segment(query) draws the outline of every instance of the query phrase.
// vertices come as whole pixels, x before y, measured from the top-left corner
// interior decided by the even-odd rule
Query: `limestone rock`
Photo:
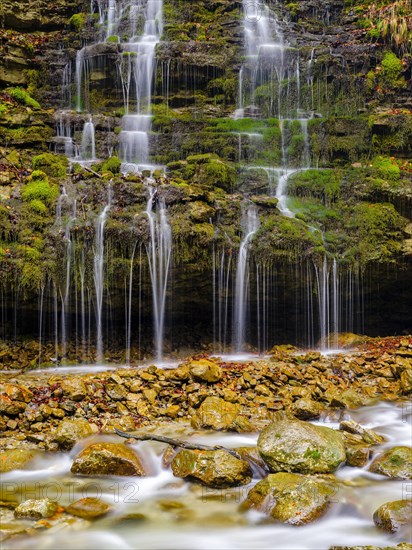
[[[66,508],[66,512],[72,515],[79,517],[83,519],[90,520],[95,519],[107,514],[111,510],[111,506],[97,498],[87,497],[79,500],[73,503]]]
[[[144,476],[145,472],[139,458],[132,449],[123,444],[109,443],[98,443],[89,446],[80,453],[75,459],[71,468],[71,472],[75,474],[94,475]]]
[[[250,482],[252,473],[247,462],[237,458],[225,450],[211,451],[205,451],[187,450],[183,449],[177,454],[172,461],[171,466],[175,476],[189,479],[199,481],[206,485],[213,487],[228,487],[246,484]]]
[[[21,469],[25,468],[27,464],[36,456],[35,452],[25,449],[11,449],[0,452],[0,473],[5,473],[14,470]]]
[[[377,457],[372,463],[369,469],[372,472],[396,479],[412,479],[412,450],[410,447],[402,446],[398,446],[390,449]]]
[[[66,379],[61,382],[61,387],[63,391],[64,396],[74,401],[82,401],[86,397],[87,393],[85,385],[80,377],[72,377]]]
[[[342,434],[330,428],[313,425],[307,422],[289,418],[285,415],[277,413],[274,422],[267,426],[260,434],[257,445],[260,453],[272,472],[326,473],[334,472],[345,460],[346,456]]]
[[[214,383],[219,381],[222,377],[222,371],[219,365],[207,359],[201,359],[199,360],[191,361],[189,365],[190,372],[194,379],[210,383]]]
[[[315,520],[322,516],[327,509],[333,496],[336,492],[336,485],[331,481],[326,481],[318,478],[288,473],[278,473],[269,475],[254,486],[249,492],[246,500],[241,506],[242,510],[254,509],[266,514],[274,520],[292,525],[303,525]]]
[[[31,499],[27,500],[22,503],[15,509],[14,514],[16,518],[39,519],[44,518],[48,518],[52,516],[57,512],[58,508],[58,504],[55,502],[47,498],[35,500]]]
[[[74,419],[67,419],[61,422],[54,433],[54,439],[62,450],[69,450],[79,441],[93,434],[93,430],[88,421],[82,418],[78,418]]]
[[[376,525],[386,531],[395,533],[400,530],[401,527],[405,525],[410,525],[412,514],[412,500],[399,500],[386,503],[381,506],[374,512],[373,519]]]
[[[241,408],[239,404],[229,403],[218,397],[213,396],[205,399],[191,420],[191,425],[196,428],[202,428],[218,430],[249,431],[253,429],[247,418],[244,417],[240,414]]]

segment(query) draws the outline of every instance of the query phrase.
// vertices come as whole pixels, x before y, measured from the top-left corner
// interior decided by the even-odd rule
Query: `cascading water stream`
[[[102,322],[103,302],[104,280],[104,254],[105,250],[104,229],[108,212],[111,206],[112,191],[109,185],[108,192],[108,198],[107,203],[98,218],[96,224],[96,229],[94,255],[94,267],[93,276],[95,288],[96,308],[95,307],[96,321],[96,361],[99,362],[103,360],[103,337]]]
[[[147,252],[149,264],[152,287],[154,331],[155,341],[155,351],[157,360],[161,360],[163,353],[164,330],[165,320],[167,287],[170,268],[172,249],[172,235],[170,226],[167,219],[167,212],[165,204],[157,195],[157,190],[149,188],[150,193],[146,211],[149,222],[150,234],[150,242],[147,248]],[[153,211],[156,204],[158,211]]]
[[[251,203],[248,207],[244,222],[244,236],[239,249],[238,259],[236,273],[235,293],[234,316],[233,334],[234,350],[237,352],[242,352],[244,347],[246,335],[246,324],[248,296],[248,250],[250,242],[259,227],[259,219],[256,206]]]
[[[96,160],[95,130],[95,128],[91,117],[84,125],[82,137],[81,149],[80,156],[81,160],[86,160],[91,161]]]

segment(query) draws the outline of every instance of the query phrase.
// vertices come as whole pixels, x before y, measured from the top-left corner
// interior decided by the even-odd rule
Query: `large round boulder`
[[[377,457],[370,466],[369,471],[392,478],[408,480],[406,479],[412,479],[412,448],[404,446],[398,446],[390,449]]]
[[[176,477],[187,478],[190,480],[199,481],[207,486],[216,487],[231,487],[246,484],[250,482],[252,474],[248,462],[237,458],[225,450],[210,451],[186,450],[181,450],[173,459],[171,465],[173,473]]]
[[[412,500],[405,500],[392,501],[384,504],[377,509],[374,514],[373,519],[376,525],[386,531],[396,533],[404,526],[410,525],[412,514]]]
[[[330,473],[334,471],[345,461],[346,455],[342,434],[330,428],[315,425],[295,419],[290,418],[283,414],[276,414],[274,422],[268,425],[260,434],[257,445],[261,456],[272,472],[293,472],[314,474],[319,473]]]
[[[98,443],[91,445],[83,450],[75,459],[71,468],[71,472],[75,474],[92,475],[107,475],[130,476],[144,476],[145,472],[139,458],[134,451],[123,444],[109,443]]]
[[[318,519],[327,510],[336,491],[336,484],[331,480],[326,480],[298,474],[284,473],[278,473],[269,475],[255,485],[249,492],[246,500],[241,506],[242,510],[254,509],[264,513],[269,517],[276,521],[292,525],[303,525]]]

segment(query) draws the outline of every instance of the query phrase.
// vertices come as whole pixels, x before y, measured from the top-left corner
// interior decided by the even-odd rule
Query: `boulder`
[[[322,516],[329,506],[332,498],[336,493],[336,486],[334,482],[304,475],[287,473],[278,473],[269,475],[255,485],[249,492],[246,500],[241,506],[242,510],[254,509],[264,513],[271,518],[276,521],[292,525],[302,525],[313,521]]]
[[[394,447],[376,457],[370,466],[369,470],[372,472],[396,479],[412,479],[412,448],[404,446],[397,446],[399,447]]]
[[[5,473],[14,470],[21,469],[25,468],[28,463],[36,456],[36,453],[30,450],[24,449],[11,449],[0,452],[0,473]]]
[[[14,514],[16,518],[36,519],[47,518],[52,517],[58,510],[58,506],[57,502],[52,501],[48,498],[38,499],[39,500],[30,499],[25,501],[15,508]]]
[[[408,394],[412,392],[412,369],[409,368],[404,370],[401,374],[400,379],[400,383],[402,390],[404,394]]]
[[[302,420],[314,419],[319,417],[324,408],[320,403],[309,398],[302,398],[294,402],[291,408],[291,411],[293,415]]]
[[[346,452],[346,461],[347,465],[354,467],[362,467],[366,465],[370,458],[371,454],[371,446],[365,443],[360,436],[356,434],[352,434],[348,432],[343,432],[344,441]]]
[[[102,516],[107,514],[112,508],[110,505],[104,502],[97,498],[87,497],[79,500],[73,503],[66,508],[66,512],[72,515],[88,520],[96,519]]]
[[[405,500],[392,501],[384,504],[374,512],[373,519],[376,526],[386,531],[394,533],[400,530],[403,526],[410,525],[412,514],[412,500]]]
[[[210,383],[214,383],[219,381],[222,377],[222,370],[219,365],[207,359],[202,359],[198,360],[190,361],[189,368],[191,374],[194,379]]]
[[[239,404],[230,403],[218,397],[213,396],[205,399],[197,411],[192,417],[191,422],[192,427],[197,428],[202,428],[218,430],[247,431],[253,431],[253,428],[247,418],[240,414],[241,408]]]
[[[191,480],[199,481],[205,485],[218,488],[223,487],[230,487],[247,484],[251,481],[252,474],[248,462],[237,458],[225,450],[210,451],[184,450],[179,452],[173,459],[171,465],[173,473],[176,477],[187,478]]]
[[[82,418],[76,418],[74,419],[67,419],[62,421],[57,428],[54,434],[54,441],[58,443],[59,447],[64,450],[69,450],[79,441],[93,434],[93,430],[88,421]]]
[[[65,379],[61,383],[61,388],[65,397],[69,399],[77,402],[81,401],[86,397],[87,393],[86,387],[81,378],[79,377],[73,377]]]
[[[327,473],[334,471],[347,459],[342,434],[330,428],[313,425],[309,423],[287,417],[284,413],[276,413],[273,423],[269,424],[260,434],[257,445],[261,456],[272,472]]]
[[[341,421],[339,429],[346,432],[352,434],[359,435],[365,443],[373,445],[385,443],[385,438],[374,431],[370,429],[368,429],[353,421],[349,420],[350,421]]]
[[[109,443],[97,443],[86,448],[75,458],[70,471],[75,474],[92,475],[144,476],[145,472],[139,458],[134,451],[123,444]]]

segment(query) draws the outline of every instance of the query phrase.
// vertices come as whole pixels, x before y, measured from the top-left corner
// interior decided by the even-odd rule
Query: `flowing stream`
[[[245,498],[249,489],[259,480],[256,476],[250,485],[229,489],[213,489],[185,482],[174,477],[170,469],[162,466],[162,454],[166,445],[154,442],[141,442],[131,445],[139,454],[149,473],[146,478],[126,477],[88,477],[71,475],[70,468],[74,456],[89,443],[101,441],[120,441],[117,437],[95,435],[78,444],[70,453],[48,454],[38,460],[30,471],[15,471],[3,475],[3,499],[24,498],[46,496],[57,499],[61,505],[66,506],[78,499],[87,496],[100,498],[114,507],[109,515],[90,524],[80,524],[68,531],[57,525],[46,530],[39,530],[30,538],[9,539],[3,546],[4,550],[45,549],[87,549],[97,547],[101,549],[174,549],[201,550],[214,547],[228,549],[280,549],[325,550],[334,545],[368,545],[387,546],[408,539],[408,532],[390,536],[375,527],[372,520],[373,512],[384,502],[406,498],[408,487],[406,482],[392,480],[367,471],[368,466],[361,468],[342,467],[335,475],[344,483],[334,495],[331,508],[322,519],[306,526],[299,527],[263,522],[259,514],[239,512],[239,505]],[[355,421],[384,435],[388,439],[382,448],[411,444],[410,407],[393,404],[382,403],[347,413]],[[256,445],[257,434],[241,434],[197,432],[183,426],[168,424],[167,436],[184,438],[210,445],[218,444],[231,448]],[[338,427],[332,423],[325,423],[329,427]]]

